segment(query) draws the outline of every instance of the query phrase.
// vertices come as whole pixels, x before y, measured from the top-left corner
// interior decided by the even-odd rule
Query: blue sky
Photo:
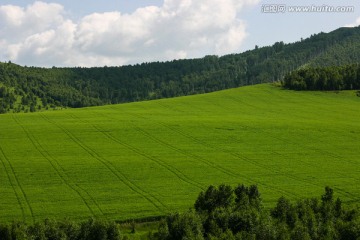
[[[360,25],[360,1],[356,0],[310,0],[168,0],[52,0],[33,1],[17,0],[0,0],[0,61],[12,61],[22,65],[51,67],[52,66],[113,66],[154,61],[162,61],[185,58],[194,58],[212,54],[221,55],[241,52],[259,46],[272,45],[275,41],[294,42],[315,33],[332,31],[340,27]],[[349,6],[354,8],[349,12],[331,12],[319,9],[322,7],[341,7]],[[313,7],[317,12],[290,12],[294,5],[302,8]],[[264,13],[262,9],[272,9],[283,5],[282,12],[274,13]]]

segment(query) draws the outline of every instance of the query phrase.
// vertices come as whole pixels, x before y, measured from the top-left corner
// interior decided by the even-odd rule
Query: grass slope
[[[210,184],[229,183],[258,184],[266,204],[271,205],[282,195],[292,199],[308,196],[318,196],[326,185],[332,186],[338,196],[350,203],[359,201],[360,164],[360,99],[352,92],[333,93],[288,91],[269,85],[257,85],[208,94],[162,100],[71,110],[26,114],[9,114],[0,116],[0,221],[10,221],[14,219],[23,219],[30,222],[50,217],[79,219],[93,216],[110,219],[125,219],[161,215],[170,211],[183,210],[191,206],[200,191]]]

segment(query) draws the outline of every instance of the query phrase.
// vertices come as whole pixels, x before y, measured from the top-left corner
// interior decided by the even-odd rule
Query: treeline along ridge
[[[177,60],[166,62],[157,62],[137,64],[133,66],[84,68],[80,67],[66,68],[45,68],[20,66],[12,63],[0,63],[0,113],[13,112],[32,112],[44,109],[68,107],[74,108],[172,97],[210,92],[247,85],[276,81],[282,79],[286,74],[303,66],[327,66],[348,64],[360,61],[360,27],[355,28],[341,28],[330,33],[320,33],[292,44],[276,43],[271,46],[258,48],[239,54],[233,54],[220,57],[214,56],[208,56],[199,59]]]

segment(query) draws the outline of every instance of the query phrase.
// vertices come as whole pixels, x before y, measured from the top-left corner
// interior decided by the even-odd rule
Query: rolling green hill
[[[199,192],[211,184],[257,184],[267,206],[272,206],[281,195],[291,199],[317,196],[327,184],[347,203],[358,203],[360,196],[359,182],[360,100],[353,91],[335,92],[297,92],[286,90],[267,84],[263,84],[200,95],[160,100],[59,111],[51,111],[28,114],[0,114],[0,223],[17,219],[30,222],[50,217],[80,219],[93,217],[119,220],[161,215],[178,210],[184,210],[191,206]]]
[[[165,98],[211,92],[247,85],[276,81],[282,79],[284,75],[294,70],[308,66],[330,66],[360,63],[360,27],[353,28],[341,28],[329,33],[318,33],[294,43],[277,42],[270,46],[263,47],[240,53],[223,56],[208,56],[198,59],[177,60],[166,62],[160,62],[144,63],[131,66],[82,68],[81,67],[65,68],[54,67],[50,69],[35,67],[20,66],[12,63],[0,63],[0,113],[37,111],[52,108],[58,108],[69,107],[74,108],[156,99]]]

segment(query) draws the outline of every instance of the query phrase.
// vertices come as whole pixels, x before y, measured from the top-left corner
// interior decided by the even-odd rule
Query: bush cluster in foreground
[[[260,239],[269,240],[274,239],[292,239],[296,240],[317,239],[360,239],[360,221],[359,212],[355,209],[347,210],[343,208],[341,200],[337,197],[336,201],[333,196],[333,189],[326,187],[325,192],[320,199],[315,198],[299,200],[294,204],[284,197],[279,198],[275,207],[269,210],[265,209],[262,204],[260,195],[257,186],[253,185],[249,187],[242,185],[233,188],[227,185],[221,185],[217,187],[211,186],[204,192],[201,192],[195,203],[195,209],[181,214],[171,214],[161,223],[158,233],[153,236],[154,239],[172,240],[181,239],[207,239],[211,240]]]
[[[302,68],[291,72],[285,75],[283,82],[283,86],[286,88],[296,90],[323,90],[337,91],[340,90],[360,90],[360,64],[352,64],[350,65],[337,66],[319,67],[312,67]]]

